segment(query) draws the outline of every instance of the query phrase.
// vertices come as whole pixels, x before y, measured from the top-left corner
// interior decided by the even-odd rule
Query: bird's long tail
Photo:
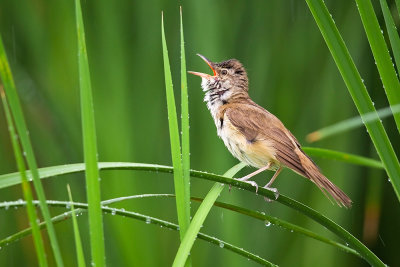
[[[335,185],[327,178],[321,173],[319,169],[311,159],[307,155],[303,154],[300,161],[308,161],[312,164],[302,164],[305,171],[306,176],[314,183],[318,186],[321,191],[328,197],[327,193],[332,197],[339,206],[343,206],[347,208],[351,207],[352,203],[351,199],[339,188]]]

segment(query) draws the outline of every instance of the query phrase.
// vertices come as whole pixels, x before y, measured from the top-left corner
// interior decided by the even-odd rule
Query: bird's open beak
[[[206,62],[213,72],[213,76],[211,75],[199,72],[188,71],[188,73],[190,73],[199,76],[203,78],[210,79],[208,78],[215,77],[217,75],[215,70],[212,65],[214,64],[204,56],[200,54],[196,54],[200,57]]]

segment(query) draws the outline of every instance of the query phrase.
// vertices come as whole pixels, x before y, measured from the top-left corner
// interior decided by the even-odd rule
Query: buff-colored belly
[[[229,119],[225,115],[223,126],[222,128],[218,129],[218,134],[224,142],[224,143],[233,156],[249,165],[259,168],[266,166],[268,163],[272,163],[270,170],[279,167],[279,163],[276,159],[275,154],[275,150],[271,142],[271,141],[263,139],[257,139],[252,142],[248,141],[243,134],[242,134],[230,123]]]

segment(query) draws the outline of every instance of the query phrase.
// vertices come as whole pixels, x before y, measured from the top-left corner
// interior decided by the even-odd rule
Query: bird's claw
[[[257,195],[258,191],[258,184],[256,182],[252,181],[244,181],[247,183],[255,187],[256,188],[255,192]]]
[[[279,193],[277,189],[278,188],[273,188],[266,186],[262,187],[268,190],[273,192],[274,193],[275,199],[271,199],[267,197],[264,197],[264,200],[268,202],[271,202],[275,200],[279,197]]]
[[[240,179],[236,179],[238,180],[249,184],[255,187],[256,188],[255,192],[257,195],[258,191],[258,184],[254,181],[249,181]],[[231,191],[232,185],[229,185],[229,192]]]

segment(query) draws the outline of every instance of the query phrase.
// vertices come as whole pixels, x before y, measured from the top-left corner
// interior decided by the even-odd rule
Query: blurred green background
[[[250,81],[250,95],[259,104],[278,116],[303,145],[307,145],[305,135],[315,130],[358,114],[332,58],[305,2],[296,0],[242,1],[237,0],[197,1],[102,1],[84,0],[82,4],[92,82],[100,161],[125,161],[171,165],[161,45],[160,20],[163,11],[177,101],[180,87],[179,8],[182,4],[186,47],[187,65],[189,70],[208,72],[208,66],[195,54],[199,52],[215,62],[237,57],[247,69]],[[23,105],[34,148],[40,167],[83,162],[82,148],[74,1],[26,1],[0,0],[0,30]],[[372,249],[387,265],[400,266],[398,251],[400,244],[400,207],[385,172],[323,159],[315,158],[324,173],[354,200],[353,209],[347,210],[333,206],[313,184],[288,170],[283,171],[276,183],[279,191],[314,208],[343,226]],[[273,226],[267,227],[261,222],[214,207],[205,223],[202,231],[244,248],[282,266],[368,266],[361,259],[332,247]],[[170,266],[179,245],[179,233],[126,218],[104,215],[107,262],[109,266]],[[237,162],[217,137],[215,126],[205,105],[198,77],[190,76],[188,80],[190,117],[191,168],[221,174]],[[331,1],[327,4],[378,109],[388,105],[354,1]],[[167,174],[124,171],[105,171],[101,173],[102,199],[145,193],[174,193],[173,177]],[[233,189],[230,193],[226,189],[218,200],[262,211],[316,231],[336,240],[332,234],[303,216],[277,203],[266,203],[263,198],[248,192]],[[258,266],[252,261],[198,239],[191,253],[194,266]],[[360,128],[311,145],[377,158],[376,154],[365,129]],[[69,182],[75,200],[84,202],[86,198],[83,173],[47,179],[44,183],[47,199],[68,200],[66,186]],[[115,206],[176,222],[175,199],[147,199],[124,202]],[[0,266],[33,266],[36,256],[31,237],[0,249]],[[0,210],[0,239],[27,227],[28,222],[25,209]],[[0,174],[17,171],[2,108],[0,114]],[[71,221],[55,225],[66,266],[74,266],[76,262]],[[204,197],[213,183],[192,178],[191,195]],[[78,218],[87,261],[90,256],[87,215]],[[0,190],[0,201],[22,199],[21,186]],[[393,119],[383,121],[396,150],[400,144]],[[265,172],[255,178],[261,184],[265,183],[273,173]],[[60,208],[51,208],[53,216],[67,210]],[[46,249],[52,266],[51,250],[47,240]],[[252,172],[252,168],[245,168],[240,175]],[[376,8],[378,17],[383,23],[382,13]],[[192,215],[199,204],[192,203]]]

